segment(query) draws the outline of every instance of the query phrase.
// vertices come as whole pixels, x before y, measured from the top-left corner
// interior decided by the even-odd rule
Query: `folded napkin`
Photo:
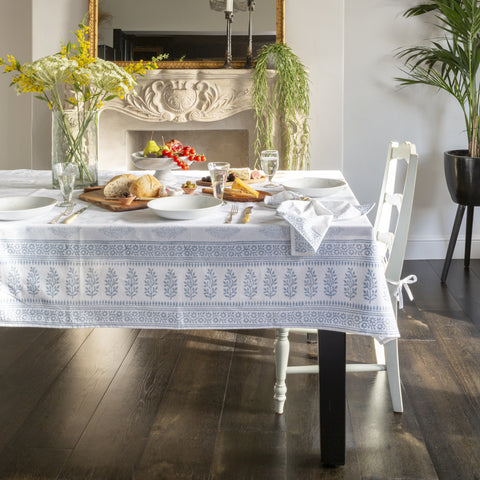
[[[318,199],[305,199],[297,193],[289,191],[284,191],[266,198],[265,203],[271,207],[277,207],[277,214],[286,220],[291,225],[291,255],[311,255],[316,253],[331,224],[335,220],[345,220],[359,217],[371,209],[373,205],[365,206],[356,206],[346,201],[330,201]]]

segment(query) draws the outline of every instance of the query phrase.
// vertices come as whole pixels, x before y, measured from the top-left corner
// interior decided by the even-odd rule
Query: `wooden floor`
[[[357,480],[480,479],[480,260],[475,260],[467,272],[459,261],[453,262],[446,286],[439,283],[442,261],[406,261],[405,273],[415,273],[420,281],[414,286],[415,302],[406,306],[399,319],[401,334],[400,347],[405,414],[393,414],[384,373],[347,374],[347,464],[339,468],[323,468],[319,458],[317,377],[313,375],[289,376],[287,408],[283,417],[273,414],[272,393],[274,370],[272,354],[273,333],[269,331],[194,331],[188,332],[109,329],[60,330],[0,328],[0,479],[26,480],[107,480],[111,479],[266,480],[340,479]],[[348,336],[348,357],[353,360],[368,360],[373,353],[369,339]],[[292,360],[298,363],[311,360],[316,348],[305,344],[302,337],[292,335]]]

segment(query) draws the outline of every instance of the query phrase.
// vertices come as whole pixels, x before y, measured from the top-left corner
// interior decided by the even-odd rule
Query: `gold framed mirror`
[[[99,25],[106,13],[99,9],[99,4],[103,0],[89,0],[88,16],[90,49],[90,54],[95,57],[99,56],[98,52],[99,46],[99,33],[100,29]],[[224,59],[214,59],[188,60],[188,55],[185,60],[167,60],[159,62],[159,67],[163,69],[191,69],[214,68],[222,68],[224,63]],[[285,41],[285,0],[271,0],[273,5],[275,5],[274,19],[275,33],[275,40],[277,43]],[[245,58],[240,60],[234,57],[231,65],[235,68],[242,68],[245,64]],[[213,2],[218,2],[221,0],[209,0],[211,6]],[[223,33],[223,42],[226,42],[225,33]],[[145,11],[138,9],[145,17]],[[124,61],[116,61],[120,64],[125,63]],[[178,2],[169,2],[169,4],[175,4]],[[184,39],[190,35],[184,34]],[[260,43],[263,37],[259,36]],[[254,18],[254,29],[255,27],[255,16]],[[199,0],[192,0],[196,2]],[[271,20],[273,25],[273,18]],[[184,14],[182,21],[185,17]]]

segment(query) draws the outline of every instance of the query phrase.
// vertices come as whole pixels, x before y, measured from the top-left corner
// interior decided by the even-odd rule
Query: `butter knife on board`
[[[72,222],[82,213],[90,207],[90,205],[87,206],[82,208],[62,221],[61,223],[66,224],[68,224]]]

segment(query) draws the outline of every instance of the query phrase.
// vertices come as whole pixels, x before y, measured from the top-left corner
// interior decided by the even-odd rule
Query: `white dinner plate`
[[[179,220],[186,220],[199,218],[212,212],[222,205],[222,201],[213,197],[202,196],[198,195],[185,195],[183,196],[178,196],[164,197],[152,200],[148,203],[148,207],[158,215],[164,218]]]
[[[57,202],[55,198],[36,196],[12,196],[8,197],[0,197],[0,220],[5,220],[9,221],[14,220],[20,220],[42,215],[52,208]]]
[[[320,177],[306,177],[302,178],[289,180],[282,184],[285,189],[311,197],[316,198],[327,196],[336,193],[345,187],[346,183],[344,180]]]

